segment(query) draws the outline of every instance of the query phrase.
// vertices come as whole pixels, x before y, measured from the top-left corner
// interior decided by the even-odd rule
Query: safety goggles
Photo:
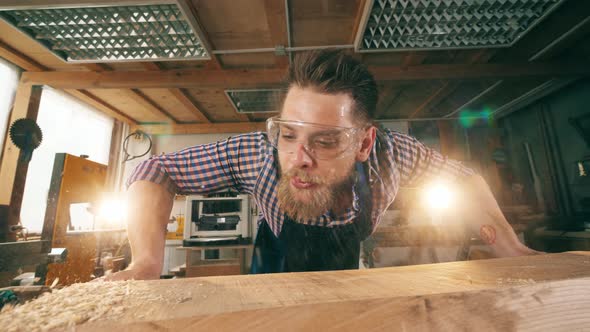
[[[360,143],[356,135],[364,129],[323,125],[305,122],[284,120],[278,117],[272,117],[267,120],[267,128],[268,138],[271,144],[281,153],[293,154],[297,152],[298,148],[302,145],[309,154],[313,157],[320,160],[328,160],[341,158],[350,150]]]

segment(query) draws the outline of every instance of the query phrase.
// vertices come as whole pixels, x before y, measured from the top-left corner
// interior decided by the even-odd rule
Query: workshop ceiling
[[[37,9],[0,11],[0,17],[28,36],[38,41],[57,56],[68,62],[104,62],[108,61],[159,60],[209,59],[207,51],[202,44],[202,38],[197,36],[176,4],[163,4],[159,5],[81,7],[67,8],[41,8]]]
[[[449,0],[435,1],[375,0],[367,14],[363,29],[359,30],[361,34],[358,47],[360,51],[430,50],[437,49],[460,49],[482,47],[507,47],[513,44],[565,0],[485,0],[481,1]]]
[[[491,114],[500,114],[526,99],[552,91],[578,78],[576,69],[586,77],[590,40],[590,1],[584,0],[325,0],[176,0],[80,0],[2,0],[0,8],[0,56],[28,71],[31,79],[61,89],[119,120],[135,125],[159,123],[176,128],[165,132],[219,132],[243,122],[245,129],[259,126],[278,110],[284,90],[283,80],[292,55],[307,49],[331,47],[345,49],[367,65],[376,76],[380,92],[376,118],[381,120],[448,118],[459,116],[463,111],[489,109]]]

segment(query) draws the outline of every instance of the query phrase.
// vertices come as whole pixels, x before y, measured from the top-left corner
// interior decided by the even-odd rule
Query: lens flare
[[[470,128],[477,124],[484,124],[489,125],[491,121],[492,111],[490,107],[485,107],[483,110],[479,111],[465,110],[460,113],[459,117],[459,121],[461,125],[465,128]]]

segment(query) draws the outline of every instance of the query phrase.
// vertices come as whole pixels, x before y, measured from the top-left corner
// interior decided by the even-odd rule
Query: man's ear
[[[367,160],[372,150],[373,146],[375,142],[376,134],[376,127],[371,125],[365,132],[361,142],[360,149],[357,151],[356,160],[360,162],[363,162]]]

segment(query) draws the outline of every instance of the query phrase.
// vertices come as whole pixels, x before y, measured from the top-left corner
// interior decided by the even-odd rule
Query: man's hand
[[[113,281],[136,280],[152,280],[159,279],[161,272],[152,267],[148,267],[130,266],[128,269],[114,273],[109,274],[95,280],[98,281]]]
[[[173,194],[167,191],[163,186],[147,181],[137,181],[130,186],[127,193],[128,198],[127,202],[128,208],[127,231],[132,253],[132,263],[128,269],[104,277],[98,280],[110,281],[134,279],[138,280],[147,279],[158,279],[163,265],[166,229],[173,202]]]

